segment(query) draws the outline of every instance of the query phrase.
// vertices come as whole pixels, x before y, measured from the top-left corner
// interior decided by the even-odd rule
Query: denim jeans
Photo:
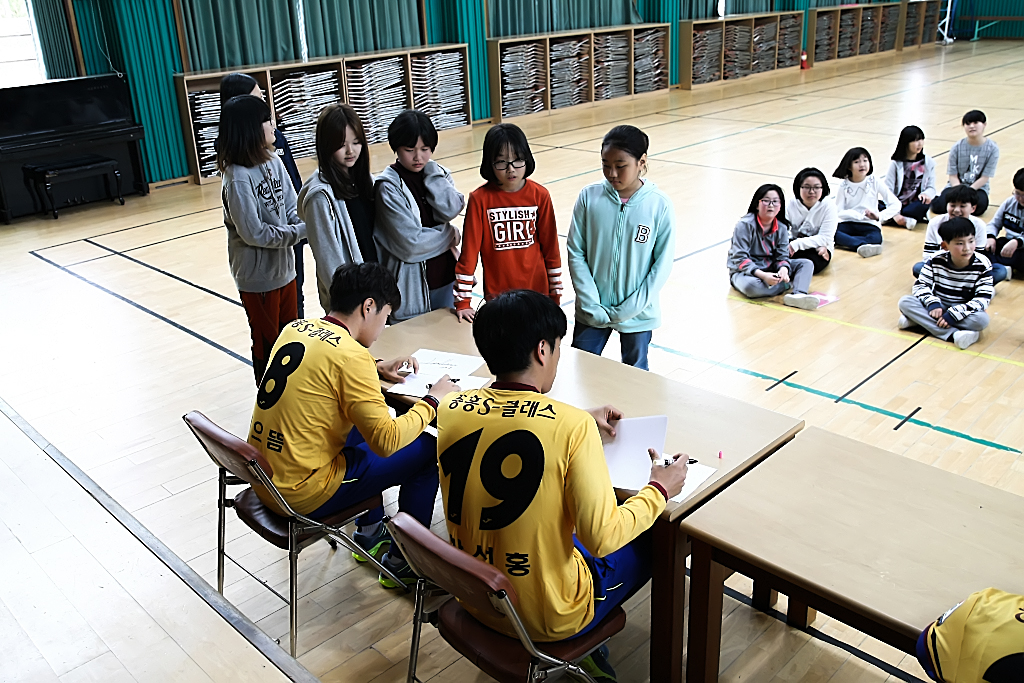
[[[632,333],[619,333],[620,338],[621,358],[623,363],[644,370],[648,370],[648,347],[652,338],[652,331]],[[613,330],[609,328],[595,328],[576,322],[574,327],[572,347],[597,355],[601,355],[608,341]]]

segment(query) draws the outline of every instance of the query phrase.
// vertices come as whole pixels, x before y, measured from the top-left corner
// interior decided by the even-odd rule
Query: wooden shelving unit
[[[807,10],[807,52],[809,67],[819,62],[890,51],[934,43],[938,25],[940,0],[919,0],[914,2],[896,2],[830,7]]]
[[[438,130],[472,125],[467,44],[440,44],[428,46],[356,54],[299,62],[276,63],[231,69],[175,74],[175,83],[189,166],[194,182],[202,184],[219,180],[212,143],[216,139],[219,116],[219,84],[224,75],[238,71],[252,76],[263,90],[275,121],[288,138],[296,158],[315,155],[313,140],[317,115],[330,102],[347,102],[360,113],[370,144],[385,140],[387,128],[394,116],[403,109],[417,107],[430,116]]]
[[[666,23],[607,27],[585,30],[488,39],[488,59],[492,118],[496,124],[503,119],[650,92],[666,91],[669,86],[669,37],[670,25]]]
[[[680,21],[679,25],[680,37],[680,86],[686,90],[704,84],[736,79],[786,68],[799,67],[803,38],[803,12],[777,12],[727,16],[716,19]]]

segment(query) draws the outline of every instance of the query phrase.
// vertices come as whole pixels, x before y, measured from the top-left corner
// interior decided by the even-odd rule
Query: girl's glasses
[[[777,199],[770,199],[764,198],[760,200],[760,204],[767,206],[778,206],[782,203]]]
[[[807,192],[819,192],[823,190],[823,186],[819,185],[820,186],[800,185],[800,189]]]
[[[501,171],[507,170],[510,167],[518,169],[524,168],[527,162],[522,159],[516,159],[510,162],[508,161],[496,161],[492,163],[492,167],[496,170]]]

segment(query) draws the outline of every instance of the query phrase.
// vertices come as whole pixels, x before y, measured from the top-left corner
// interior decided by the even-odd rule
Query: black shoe
[[[357,544],[365,550],[367,554],[375,558],[379,558],[391,544],[392,539],[385,525],[381,522],[376,533],[372,535],[363,534],[357,531],[353,534],[353,538]],[[359,562],[366,562],[367,558],[359,553],[353,552],[352,557]]]
[[[415,584],[419,578],[413,571],[407,561],[403,561],[397,568],[392,568],[390,561],[390,554],[386,554],[381,560],[382,564],[388,567],[391,571],[406,587]],[[384,573],[379,573],[379,584],[385,588],[391,589],[401,587]]]
[[[613,683],[617,681],[616,675],[614,670],[608,661],[609,651],[606,645],[602,645],[589,656],[579,662],[579,666],[585,670],[591,677],[598,681],[609,681]]]

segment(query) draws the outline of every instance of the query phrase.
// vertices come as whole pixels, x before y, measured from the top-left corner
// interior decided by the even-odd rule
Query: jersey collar
[[[495,381],[490,385],[489,389],[501,390],[524,391],[531,391],[537,393],[541,393],[536,387],[527,384],[514,382],[505,382]]]
[[[345,329],[351,335],[350,331],[344,323],[337,319],[331,316],[327,315],[322,318],[322,320],[341,327]]]

